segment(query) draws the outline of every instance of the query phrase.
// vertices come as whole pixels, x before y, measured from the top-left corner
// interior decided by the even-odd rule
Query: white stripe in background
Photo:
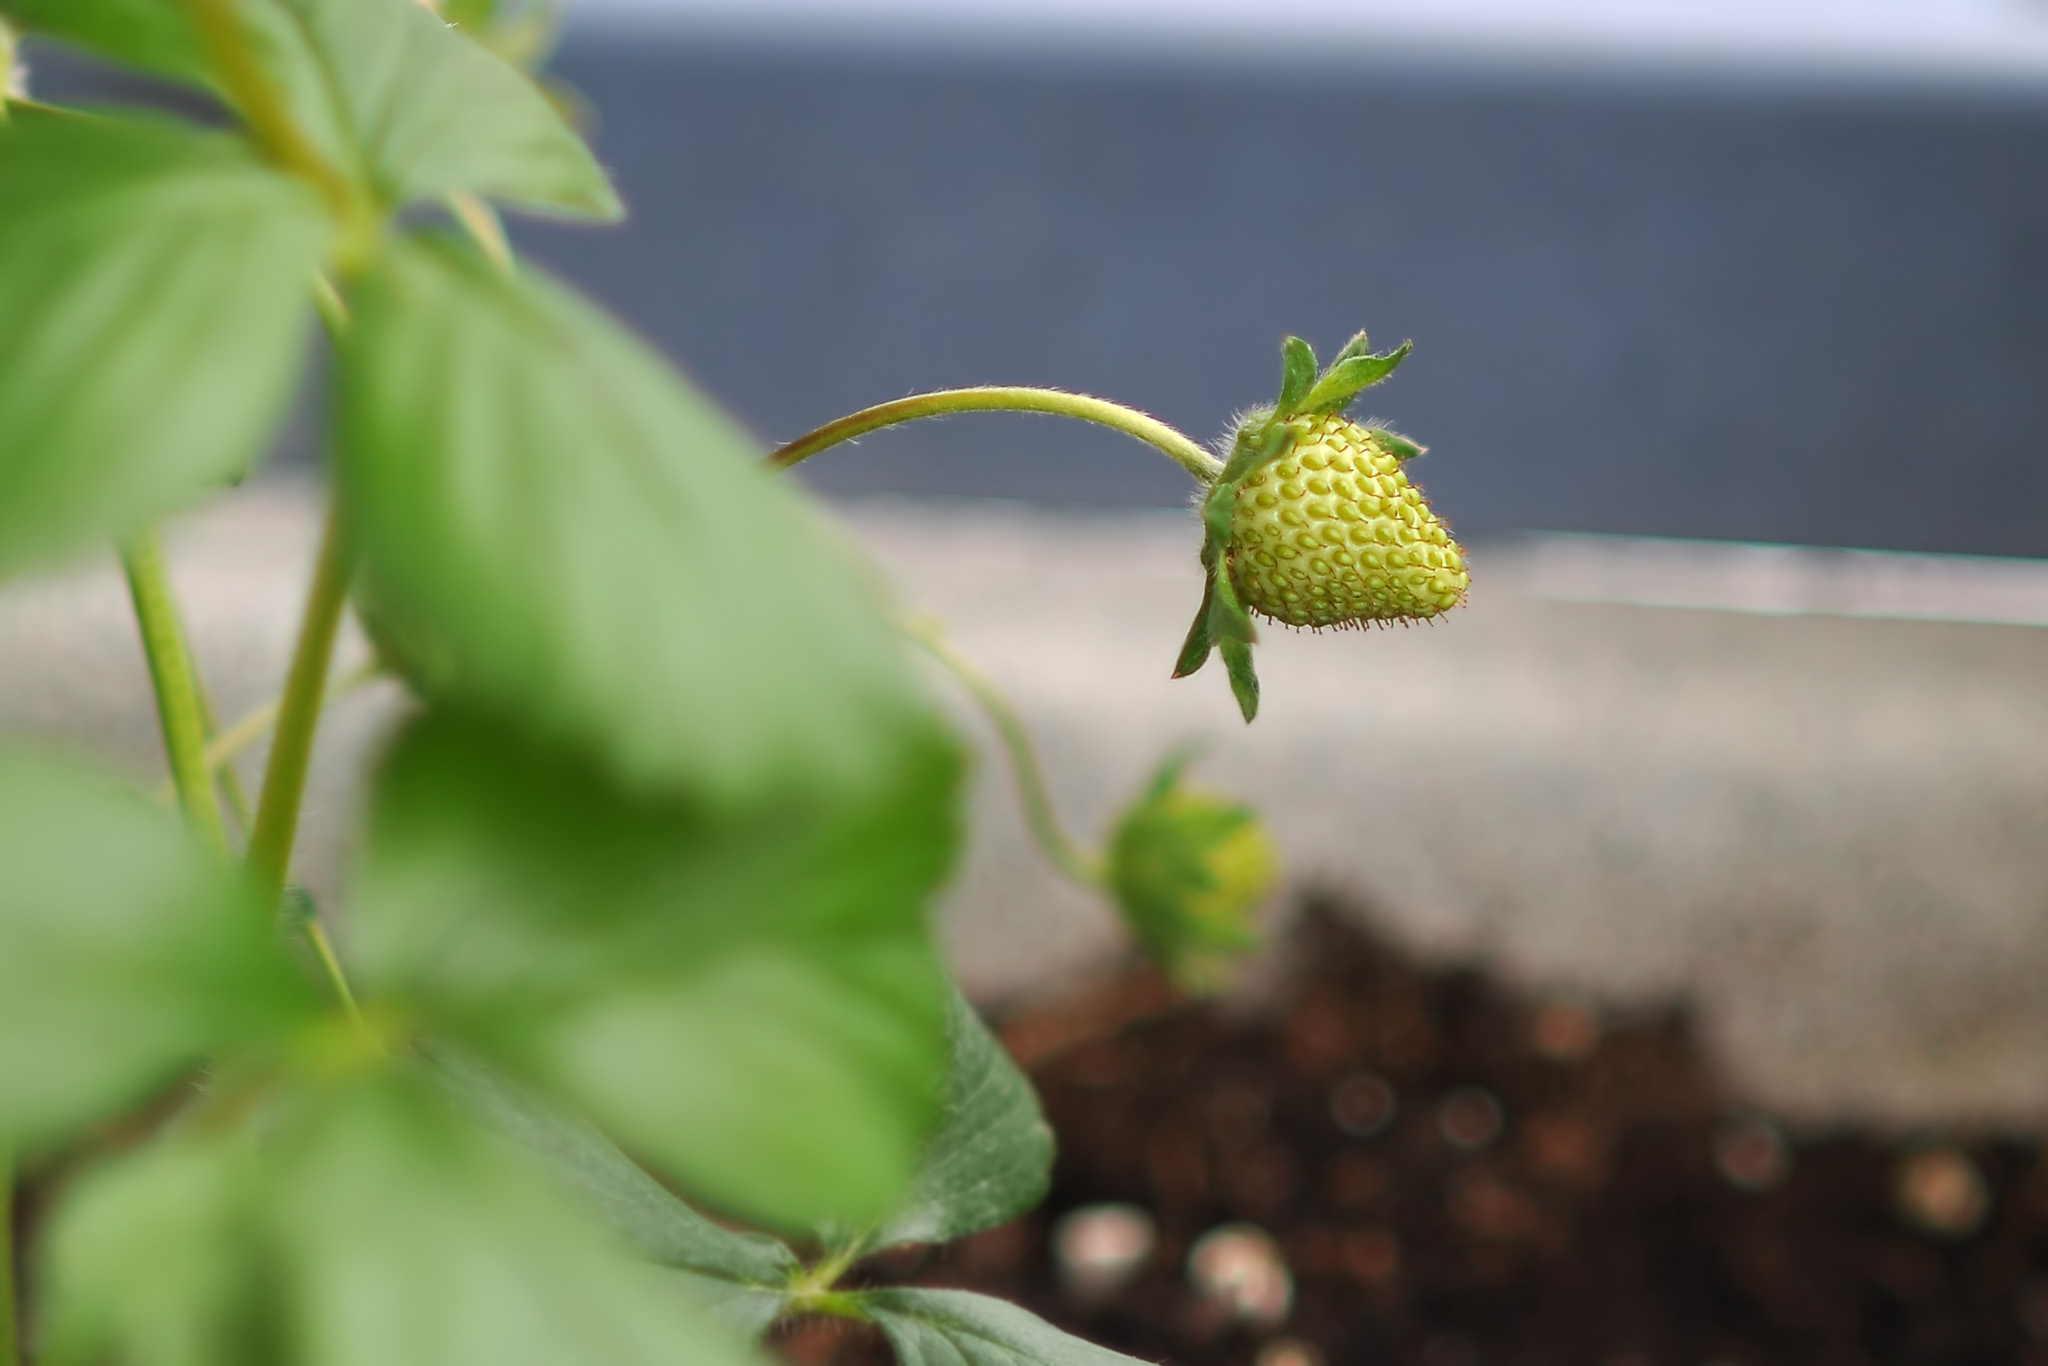
[[[1544,534],[1484,547],[1474,557],[1479,584],[1489,579],[1518,595],[1551,601],[1707,609],[1771,615],[1812,615],[2048,627],[2048,561],[1590,535]]]
[[[1287,51],[1308,62],[1333,52],[1366,55],[1381,47],[1522,60],[1751,68],[1958,78],[2048,76],[2048,0],[1551,0],[1545,4],[1523,0],[566,0],[573,16],[601,21],[657,21],[803,41],[822,37],[862,37],[899,44],[1006,36],[1207,45],[1217,51]]]

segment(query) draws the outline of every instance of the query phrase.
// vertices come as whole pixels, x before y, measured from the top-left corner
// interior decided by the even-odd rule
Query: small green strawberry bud
[[[1402,467],[1425,449],[1390,429],[1358,424],[1341,415],[1361,391],[1387,378],[1409,353],[1410,345],[1374,355],[1361,331],[1319,375],[1313,350],[1299,338],[1286,339],[1280,401],[1244,414],[1232,432],[1226,464],[1203,497],[1205,593],[1176,665],[1176,678],[1200,669],[1213,648],[1223,652],[1233,691],[1247,722],[1257,713],[1259,687],[1251,659],[1254,613],[1293,627],[1342,628],[1430,619],[1464,602],[1469,583],[1466,556]]]
[[[1145,793],[1120,818],[1109,848],[1108,881],[1120,909],[1149,956],[1183,989],[1200,992],[1216,991],[1225,984],[1231,964],[1257,945],[1256,917],[1277,886],[1279,861],[1275,846],[1255,812],[1222,796],[1185,787],[1180,779],[1192,756],[1183,752],[1167,762]]]

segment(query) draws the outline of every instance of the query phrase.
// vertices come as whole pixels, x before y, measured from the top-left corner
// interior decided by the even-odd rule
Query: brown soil
[[[1252,1014],[1168,1000],[1156,980],[1136,975],[1063,1011],[1009,1021],[1004,1037],[1032,1070],[1061,1143],[1054,1188],[1040,1212],[950,1248],[875,1268],[876,1278],[975,1289],[1015,1299],[1069,1330],[1136,1356],[1185,1366],[1520,1363],[1723,1366],[1770,1363],[2048,1363],[2048,1167],[2039,1144],[1956,1135],[1787,1137],[1767,1118],[1736,1106],[1708,1069],[1681,1013],[1607,1020],[1570,1001],[1527,1000],[1469,972],[1434,972],[1313,912],[1291,943],[1299,969],[1277,1008]],[[1293,1308],[1280,1323],[1251,1324],[1191,1285],[1187,1253],[1203,1233],[1231,1223],[1269,1232],[1293,1279]],[[1107,1201],[1142,1206],[1157,1224],[1155,1249],[1128,1285],[1090,1300],[1065,1287],[1050,1244],[1062,1216]],[[797,1359],[882,1360],[886,1354],[857,1329],[800,1329],[782,1344]]]

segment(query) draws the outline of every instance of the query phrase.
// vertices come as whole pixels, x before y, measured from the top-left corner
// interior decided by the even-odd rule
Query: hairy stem
[[[207,731],[203,705],[163,560],[160,536],[150,529],[123,550],[122,557],[142,643],[153,684],[171,776],[187,821],[205,842],[223,855],[227,853],[226,835],[205,756]]]
[[[975,411],[1026,412],[1068,417],[1109,427],[1152,445],[1175,461],[1204,487],[1211,485],[1222,471],[1222,463],[1185,434],[1143,412],[1099,398],[1042,388],[1022,387],[976,387],[925,393],[885,403],[845,416],[783,446],[768,456],[774,468],[788,468],[828,448],[883,428],[923,418]]]
[[[353,563],[342,529],[339,504],[330,508],[316,567],[279,712],[247,858],[249,868],[268,904],[275,905],[283,893],[295,839],[314,738],[322,708],[332,655],[351,580]]]
[[[1066,833],[1055,810],[1034,745],[1024,725],[1006,699],[978,669],[949,647],[937,629],[928,623],[916,623],[909,630],[912,639],[944,666],[988,717],[1008,757],[1028,828],[1046,858],[1065,875],[1084,886],[1100,890],[1106,883],[1100,859],[1083,850]]]

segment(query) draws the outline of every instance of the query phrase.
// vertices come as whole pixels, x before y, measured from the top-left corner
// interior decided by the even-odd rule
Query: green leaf
[[[0,0],[0,14],[23,31],[53,38],[140,69],[187,80],[200,80],[206,66],[204,48],[182,6],[173,0]]]
[[[1276,418],[1283,420],[1298,412],[1315,383],[1317,376],[1317,360],[1311,345],[1300,337],[1288,336],[1283,343],[1283,383],[1274,412]]]
[[[331,231],[319,201],[306,187],[266,169],[235,140],[157,121],[91,118],[21,109],[0,129],[0,428],[0,572],[131,532],[149,520],[245,474],[280,417],[298,377],[308,322],[307,287],[324,256]]]
[[[944,1242],[1003,1223],[1037,1205],[1048,1188],[1055,1141],[1031,1085],[968,1002],[956,993],[949,1021],[949,1055],[939,1126],[924,1148],[907,1197],[863,1244],[867,1248]]]
[[[418,722],[397,744],[377,784],[354,929],[365,974],[431,1024],[570,1104],[709,1204],[793,1229],[874,1221],[901,1196],[934,1114],[944,1053],[945,980],[930,939],[925,912],[954,852],[960,760],[951,742],[934,736],[901,761],[894,786],[838,807],[792,805],[748,818],[713,818],[699,805],[628,798],[588,763],[536,749],[494,724],[443,713]]]
[[[116,1359],[128,1366],[543,1366],[588,1361],[614,1366],[752,1366],[756,1359],[692,1303],[678,1275],[635,1260],[503,1145],[494,1144],[410,1076],[372,1073],[330,1091],[272,1096],[259,1128],[195,1129],[95,1172],[57,1211],[48,1264],[54,1302],[51,1366]]]
[[[423,1093],[385,1081],[357,1087],[315,1108],[278,1142],[278,1174],[269,1212],[279,1253],[276,1271],[295,1349],[280,1358],[313,1366],[550,1366],[587,1361],[613,1366],[751,1366],[755,1359],[678,1293],[671,1274],[630,1259],[532,1174],[486,1143]]]
[[[997,1299],[961,1291],[893,1288],[861,1292],[856,1300],[888,1338],[902,1366],[1142,1366],[1137,1359],[1102,1348],[1065,1333],[1019,1307]]]
[[[1426,454],[1427,448],[1402,435],[1387,428],[1374,426],[1366,428],[1366,433],[1399,461],[1403,462]]]
[[[234,871],[212,859],[169,815],[112,777],[53,758],[0,751],[0,1146],[37,1145],[132,1102],[224,1045],[276,1036],[310,1014],[314,1003],[271,931],[270,919],[247,895]]]
[[[50,1366],[118,1361],[127,1366],[254,1366],[277,1357],[263,1352],[261,1316],[251,1298],[269,1288],[256,1236],[261,1204],[258,1176],[260,1158],[243,1138],[186,1129],[95,1169],[61,1195],[43,1244],[41,1309],[46,1320],[40,1358]]]
[[[433,1056],[453,1089],[493,1127],[542,1159],[647,1259],[722,1280],[763,1287],[784,1287],[801,1268],[797,1258],[784,1244],[770,1236],[727,1229],[701,1215],[656,1181],[595,1128],[518,1087],[478,1061],[441,1048]]]
[[[1244,719],[1248,724],[1256,718],[1260,700],[1260,688],[1253,661],[1251,646],[1241,641],[1226,638],[1220,642],[1220,649],[1227,669],[1232,692],[1240,707]]]
[[[523,208],[604,220],[618,219],[622,211],[616,195],[587,147],[528,78],[412,0],[260,0],[274,5],[294,21],[339,105],[340,116],[367,177],[387,204],[400,205],[464,190]],[[277,73],[286,80],[299,75],[287,67]]]
[[[1362,390],[1386,379],[1412,351],[1412,342],[1404,342],[1399,348],[1387,354],[1354,356],[1331,368],[1315,385],[1301,407],[1304,412],[1332,412],[1349,405]]]
[[[438,640],[452,666],[414,678],[432,695],[474,698],[539,734],[593,748],[624,783],[644,791],[684,792],[740,806],[799,792],[845,793],[885,781],[910,734],[928,727],[929,709],[866,572],[795,490],[761,469],[752,444],[722,413],[594,308],[532,271],[511,280],[457,247],[394,244],[381,271],[361,288],[339,378],[344,493],[380,606],[400,636]]]
[[[465,190],[533,210],[606,220],[618,218],[621,207],[601,168],[532,80],[444,22],[415,0],[226,0],[255,64],[301,129],[343,173],[367,182],[381,201],[394,206]],[[155,73],[218,91],[206,49],[182,0],[0,0],[0,11],[30,32],[46,34]]]

